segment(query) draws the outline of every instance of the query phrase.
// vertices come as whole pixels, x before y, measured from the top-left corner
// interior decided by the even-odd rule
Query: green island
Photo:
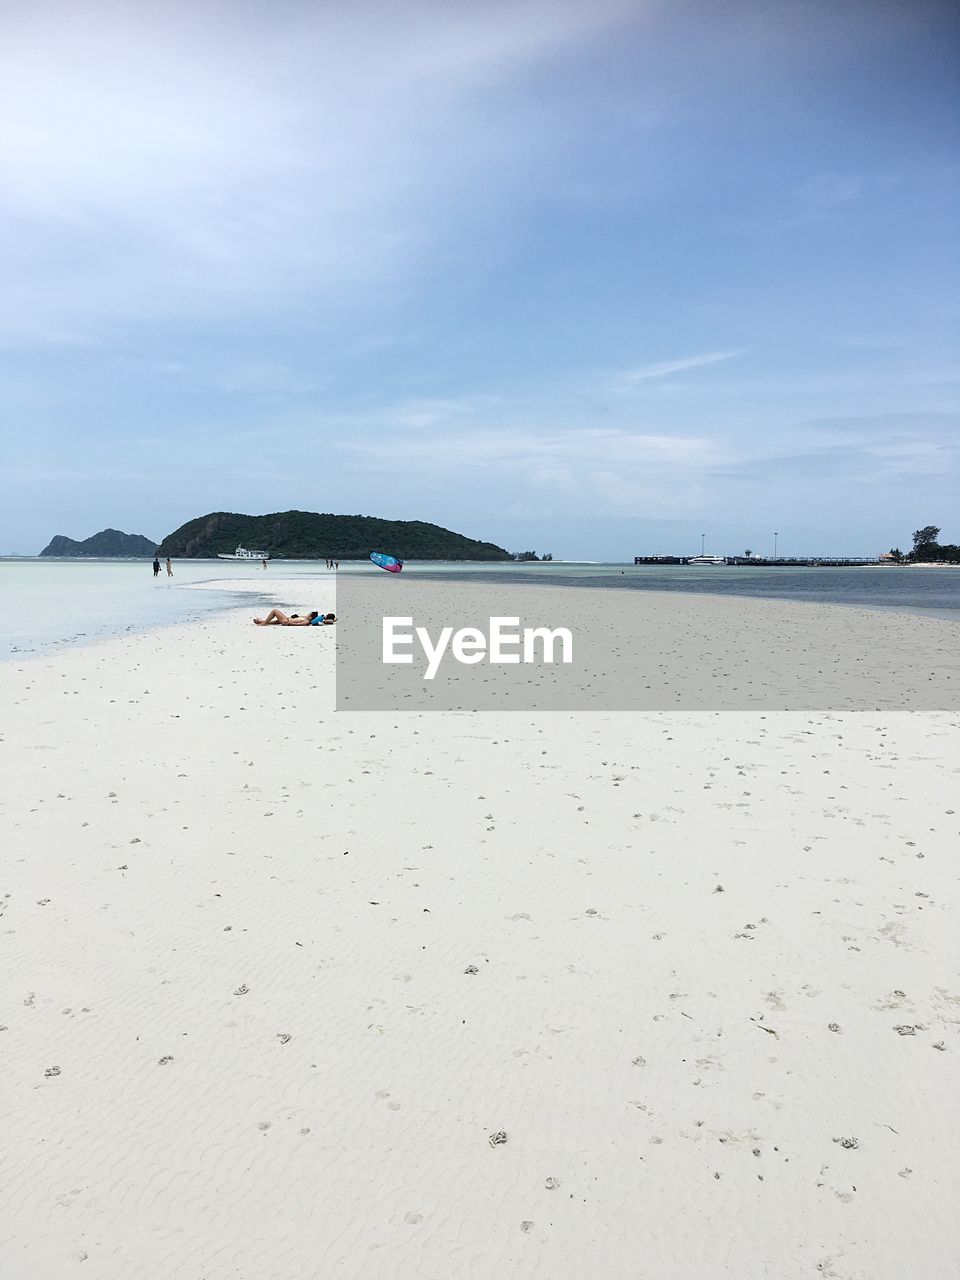
[[[117,558],[153,556],[156,545],[154,540],[138,534],[129,534],[109,528],[80,541],[61,535],[54,536],[46,547],[39,553],[41,557],[70,557],[77,558],[92,557]]]
[[[187,558],[208,558],[233,553],[238,546],[266,553],[272,559],[364,559],[373,551],[381,551],[402,559],[500,561],[512,559],[508,551],[490,542],[479,541],[423,521],[390,520],[367,516],[304,512],[296,510],[255,516],[223,512],[211,513],[189,521],[163,539],[158,551],[160,557]]]

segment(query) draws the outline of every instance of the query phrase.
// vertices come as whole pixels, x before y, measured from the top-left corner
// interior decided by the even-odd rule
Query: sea
[[[66,646],[89,643],[114,635],[181,623],[242,606],[251,613],[276,603],[307,606],[319,609],[332,607],[334,574],[316,561],[276,561],[264,571],[259,561],[175,560],[173,577],[154,578],[150,560],[0,558],[0,660],[12,660]],[[491,563],[407,562],[404,576],[444,577],[458,581],[535,583],[539,585],[734,595],[900,610],[960,620],[960,568],[863,567],[783,569],[739,566],[635,566],[630,564],[557,562]],[[365,562],[341,562],[339,575],[381,572]]]

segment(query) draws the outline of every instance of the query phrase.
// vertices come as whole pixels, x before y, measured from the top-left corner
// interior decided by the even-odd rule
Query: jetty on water
[[[813,567],[817,568],[836,567],[852,567],[888,563],[879,557],[789,557],[731,556],[722,558],[725,566],[785,568]],[[687,565],[696,560],[695,556],[684,557],[663,555],[634,556],[634,565]]]

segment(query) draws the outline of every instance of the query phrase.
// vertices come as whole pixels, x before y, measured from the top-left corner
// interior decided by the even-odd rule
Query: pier
[[[823,568],[830,567],[858,567],[883,563],[879,557],[852,557],[830,556],[790,557],[730,556],[724,558],[725,566],[736,567],[798,568],[803,567]],[[634,566],[649,565],[688,565],[695,557],[691,556],[683,557],[664,555],[634,556]]]

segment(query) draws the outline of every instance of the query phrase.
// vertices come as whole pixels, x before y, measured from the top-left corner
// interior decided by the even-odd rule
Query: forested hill
[[[153,557],[157,543],[143,535],[131,534],[108,528],[82,541],[72,539],[63,535],[56,535],[39,556],[61,557]]]
[[[219,512],[193,519],[166,537],[159,548],[160,556],[203,558],[233,552],[238,545],[267,553],[272,559],[364,559],[375,549],[404,559],[472,560],[509,560],[509,552],[491,543],[474,540],[435,525],[419,521],[396,521],[357,515],[340,515],[290,511],[259,516]]]

